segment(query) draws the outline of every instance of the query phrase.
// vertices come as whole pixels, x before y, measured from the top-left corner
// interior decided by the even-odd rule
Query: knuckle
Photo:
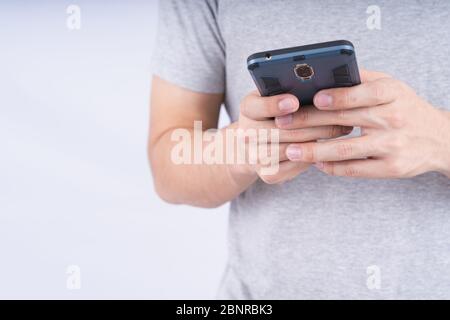
[[[387,122],[389,126],[395,129],[398,129],[404,127],[405,123],[405,118],[403,114],[400,110],[393,110],[387,114],[386,119]]]
[[[387,87],[386,82],[382,81],[378,81],[380,82],[375,82],[372,84],[372,93],[376,103],[379,104],[383,102],[386,94]]]
[[[299,142],[304,141],[307,137],[306,133],[304,129],[291,129],[289,130],[285,130],[284,133],[286,135],[286,139],[288,139],[291,141],[295,141]]]
[[[327,130],[327,132],[325,136],[327,138],[332,138],[337,136],[341,134],[342,132],[342,130],[340,126],[332,125],[334,126],[330,126]]]
[[[243,118],[250,119],[252,118],[251,113],[249,109],[248,104],[244,102],[243,104],[242,102],[239,112],[239,118]]]
[[[388,161],[387,165],[388,173],[392,176],[402,176],[403,174],[405,169],[403,163],[400,161],[396,159],[391,159],[393,160]]]
[[[316,160],[316,158],[314,148],[312,144],[305,144],[302,149],[303,155],[303,160],[306,162],[315,162]]]
[[[398,96],[398,93],[413,92],[414,92],[407,84],[401,81],[397,80],[393,78],[386,78],[381,80],[384,80],[382,81],[386,88],[388,88],[395,91],[397,93],[396,95]]]
[[[341,120],[345,120],[347,116],[347,111],[343,109],[336,111],[336,114],[335,114],[337,118]]]
[[[370,154],[375,155],[383,152],[383,146],[381,142],[379,141],[382,139],[378,138],[373,138],[371,139],[366,141],[366,142],[364,146],[364,151],[368,154]]]
[[[344,167],[344,176],[351,177],[355,177],[359,175],[359,171],[353,166],[349,165]]]
[[[400,150],[403,149],[403,140],[400,136],[396,135],[391,137],[385,142],[387,144],[387,148],[389,153],[395,152]]]
[[[336,148],[336,150],[337,154],[340,159],[344,159],[349,157],[353,155],[354,149],[352,145],[348,143],[344,143],[346,144],[338,144]]]
[[[352,97],[351,96],[349,92],[350,91],[346,89],[342,89],[340,96],[339,94],[340,99],[338,99],[340,103],[339,102],[340,106],[349,106],[351,102]]]
[[[346,90],[345,90],[347,97],[347,106],[356,106],[358,102],[358,97],[353,90],[349,89],[348,89]]]

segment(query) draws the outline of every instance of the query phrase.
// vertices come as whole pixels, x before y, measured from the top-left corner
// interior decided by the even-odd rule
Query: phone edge
[[[337,41],[332,41],[314,44],[279,49],[271,51],[264,51],[252,54],[247,59],[247,67],[251,70],[250,66],[254,64],[258,64],[263,61],[254,61],[263,58],[265,58],[267,54],[270,54],[272,58],[282,55],[296,54],[300,55],[302,52],[307,51],[315,50],[324,48],[328,48],[344,46],[349,47],[352,52],[354,52],[354,44],[347,40],[335,40]],[[271,60],[266,60],[267,61]]]

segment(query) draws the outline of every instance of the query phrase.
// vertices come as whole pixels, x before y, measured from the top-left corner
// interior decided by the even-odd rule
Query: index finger
[[[256,91],[255,91],[245,97],[241,104],[241,113],[245,116],[251,119],[256,120],[267,120],[267,118],[271,118],[286,115],[292,113],[298,110],[299,106],[299,101],[294,95],[290,94],[282,94],[273,96],[263,97]]]
[[[324,110],[340,110],[364,107],[370,107],[378,105],[390,103],[396,99],[398,86],[395,80],[391,78],[380,78],[378,80],[367,82],[351,87],[327,89],[319,91],[314,97],[314,105],[318,108]]]
[[[361,82],[363,83],[373,81],[384,78],[390,78],[390,76],[388,74],[381,72],[364,69],[360,69],[360,74]]]

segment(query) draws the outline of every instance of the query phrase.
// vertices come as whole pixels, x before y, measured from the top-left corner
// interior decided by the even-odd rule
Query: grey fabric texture
[[[281,185],[268,185],[258,181],[231,203],[229,221],[229,260],[218,294],[219,298],[244,299],[351,299],[450,298],[450,179],[437,173],[427,173],[410,179],[359,179],[327,176],[313,167],[293,180]],[[237,120],[241,98],[256,88],[246,68],[246,58],[253,52],[341,39],[353,41],[360,67],[388,73],[412,86],[418,94],[437,107],[450,109],[450,1],[348,1],[309,0],[301,1],[248,1],[244,0],[204,1],[200,0],[184,1],[163,0],[161,4],[157,47],[153,61],[154,74],[182,87],[205,93],[225,92],[225,107],[232,120]],[[381,19],[380,29],[372,29],[367,26],[372,4],[378,6]],[[376,276],[377,285],[370,285]]]

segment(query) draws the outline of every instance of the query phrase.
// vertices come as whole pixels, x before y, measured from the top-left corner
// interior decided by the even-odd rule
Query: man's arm
[[[230,167],[226,165],[202,165],[174,164],[171,158],[171,151],[176,142],[171,140],[171,135],[174,129],[184,128],[190,131],[193,137],[194,121],[202,121],[204,130],[217,127],[220,107],[223,100],[223,94],[210,94],[198,93],[181,88],[154,76],[152,86],[150,132],[148,143],[148,154],[153,174],[156,191],[161,198],[168,202],[176,204],[188,204],[203,207],[216,207],[236,197],[257,179],[257,175],[249,173],[230,171]]]
[[[288,94],[266,97],[262,97],[256,92],[252,92],[243,99],[240,105],[239,119],[227,127],[220,130],[218,135],[224,139],[223,144],[227,146],[227,133],[231,132],[236,137],[235,131],[256,132],[258,137],[261,128],[267,131],[277,130],[279,141],[268,141],[267,146],[271,159],[270,166],[264,161],[265,156],[259,153],[261,144],[258,144],[257,163],[249,162],[249,141],[244,147],[245,159],[244,163],[226,161],[222,164],[175,164],[171,158],[172,151],[177,142],[172,141],[171,136],[174,130],[182,128],[188,131],[193,140],[195,121],[202,121],[202,131],[217,127],[220,106],[223,100],[223,95],[198,93],[179,87],[154,76],[152,91],[150,133],[148,149],[154,180],[155,188],[160,197],[171,203],[186,204],[203,207],[215,207],[231,200],[249,187],[258,177],[263,181],[270,184],[280,183],[292,179],[311,165],[301,161],[292,162],[287,159],[286,148],[291,142],[305,142],[338,137],[349,133],[352,128],[335,125],[327,125],[289,130],[279,130],[275,124],[274,117],[284,117],[285,123],[299,108],[299,102],[295,96]],[[242,150],[234,144],[233,149],[234,155],[243,151]],[[276,162],[276,171],[265,170]],[[202,148],[207,148],[208,144],[203,144]],[[194,151],[203,153],[204,149]]]

